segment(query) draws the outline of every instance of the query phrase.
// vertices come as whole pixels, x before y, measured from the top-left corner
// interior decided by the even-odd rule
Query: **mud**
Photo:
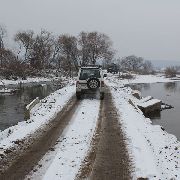
[[[96,153],[97,151],[98,145],[100,138],[101,131],[102,117],[103,119],[102,115],[102,111],[103,101],[101,101],[100,107],[99,116],[96,127],[96,129],[91,142],[91,147],[87,154],[87,155],[81,165],[81,167],[75,179],[77,180],[82,179],[87,179],[90,174],[92,171],[93,165],[96,157]]]
[[[92,146],[90,151],[88,155],[85,159],[85,163],[83,163],[83,166],[76,179],[81,179],[104,180],[127,180],[132,179],[131,175],[131,171],[132,167],[131,162],[126,146],[126,140],[121,128],[121,124],[119,124],[119,118],[110,93],[108,89],[105,96],[105,97],[105,98],[102,102],[100,113],[99,124],[100,129],[101,130],[97,129],[97,136],[95,136],[94,143],[92,141]]]
[[[0,163],[0,179],[5,180],[14,180],[18,179],[19,180],[24,179],[24,178],[33,168],[45,154],[49,149],[53,148],[58,138],[62,133],[64,129],[68,124],[71,119],[72,116],[77,108],[80,101],[76,101],[76,97],[73,97],[69,102],[63,109],[62,111],[58,113],[57,117],[53,120],[45,127],[37,132],[27,140],[23,140],[24,143],[19,144],[17,148],[18,149],[13,149],[8,151],[10,152]]]

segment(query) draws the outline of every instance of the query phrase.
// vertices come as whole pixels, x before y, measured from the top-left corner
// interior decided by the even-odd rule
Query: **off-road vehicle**
[[[119,69],[117,65],[113,63],[112,64],[108,66],[107,71],[107,73],[111,73],[116,74],[119,72]]]
[[[90,93],[99,94],[101,100],[104,99],[104,77],[108,76],[107,75],[103,73],[101,68],[97,66],[88,66],[86,67],[81,67],[79,70],[76,85],[76,95],[77,99],[81,99],[82,95],[86,93]]]

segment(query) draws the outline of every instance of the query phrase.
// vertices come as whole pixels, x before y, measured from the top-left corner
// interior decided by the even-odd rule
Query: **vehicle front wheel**
[[[104,98],[104,92],[100,93],[100,100],[103,100]]]

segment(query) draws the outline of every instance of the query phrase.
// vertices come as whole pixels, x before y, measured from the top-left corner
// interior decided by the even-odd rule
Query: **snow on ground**
[[[133,102],[134,97],[131,94],[131,89],[123,86],[126,81],[122,81],[122,82],[115,77],[111,76],[111,78],[107,78],[106,84],[110,86],[114,101],[119,113],[122,126],[128,140],[127,141],[129,151],[132,157],[134,168],[133,175],[135,180],[138,177],[147,177],[150,179],[174,179],[180,179],[180,144],[175,136],[167,133],[161,126],[157,125],[152,125],[150,118],[145,118],[141,111],[135,106],[133,106],[128,102],[130,98]],[[141,82],[138,77],[137,80],[133,80],[133,83],[138,82],[145,83],[156,82],[165,82],[166,80],[161,77],[158,79],[154,79],[155,77],[141,76]]]
[[[110,86],[114,101],[119,113],[122,126],[127,138],[128,149],[132,157],[134,168],[133,176],[135,180],[138,177],[147,177],[150,179],[161,179],[161,180],[174,178],[175,179],[180,179],[180,142],[178,142],[175,136],[167,133],[160,125],[152,125],[150,119],[146,118],[138,108],[131,105],[128,101],[129,99],[134,100],[130,88],[124,87],[124,84],[131,83],[142,83],[163,82],[174,81],[160,76],[138,76],[134,79],[129,81],[125,80],[121,81],[115,75],[107,78],[106,83]],[[27,178],[31,176],[31,179],[74,179],[80,167],[81,163],[84,159],[90,146],[90,143],[95,130],[98,116],[99,106],[99,100],[83,100],[74,115],[69,125],[64,131],[63,135],[59,139],[54,151],[48,152],[36,167],[37,171],[30,174]],[[17,125],[0,132],[0,154],[7,148],[11,147],[14,145],[13,141],[20,140],[32,133],[47,123],[56,116],[58,112],[62,109],[75,92],[75,85],[69,85],[57,91],[45,98],[32,109],[31,117],[28,121],[20,122]]]
[[[119,74],[113,75],[109,73],[107,79],[112,78],[110,77],[114,77],[113,80],[114,83],[121,83],[122,85],[125,84],[143,83],[150,83],[165,82],[169,82],[180,81],[180,78],[179,77],[175,78],[167,78],[163,75],[162,74],[152,75],[137,75],[133,74],[134,79],[122,79],[118,78]]]
[[[75,112],[69,125],[64,131],[62,136],[58,139],[58,143],[55,147],[55,151],[49,151],[38,164],[35,168],[37,172],[32,171],[25,179],[40,179],[47,180],[51,179],[55,180],[57,179],[68,180],[75,179],[77,173],[80,168],[80,166],[86,155],[90,146],[91,141],[95,130],[99,111],[100,101],[95,99],[91,100],[85,99],[87,100],[83,100]]]
[[[57,113],[63,108],[73,95],[75,92],[75,85],[71,84],[63,88],[56,91],[48,96],[42,100],[32,109],[29,120],[20,122],[16,125],[9,128],[1,132],[0,130],[0,147],[1,151],[11,147],[14,145],[13,141],[20,140],[35,132],[36,130],[40,128],[51,120],[56,117]]]
[[[12,89],[2,88],[4,89],[0,89],[0,93],[5,93],[9,94],[13,93],[13,89]]]
[[[52,79],[40,77],[35,77],[37,78],[27,78],[27,80],[20,80],[22,79],[14,80],[9,80],[3,79],[1,80],[0,78],[0,86],[2,85],[6,85],[4,86],[9,85],[15,85],[21,83],[27,83],[40,82],[47,81],[51,81]]]
[[[138,102],[137,102],[139,106],[144,107],[145,108],[153,105],[154,104],[161,103],[161,100],[156,99],[152,99],[147,101],[141,102],[142,101]]]

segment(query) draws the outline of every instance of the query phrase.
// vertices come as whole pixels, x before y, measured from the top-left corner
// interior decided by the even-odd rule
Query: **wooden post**
[[[30,112],[34,106],[40,102],[39,97],[37,97],[37,98],[33,100],[30,104],[26,105],[25,104],[24,116],[25,121],[26,120],[30,119]]]

